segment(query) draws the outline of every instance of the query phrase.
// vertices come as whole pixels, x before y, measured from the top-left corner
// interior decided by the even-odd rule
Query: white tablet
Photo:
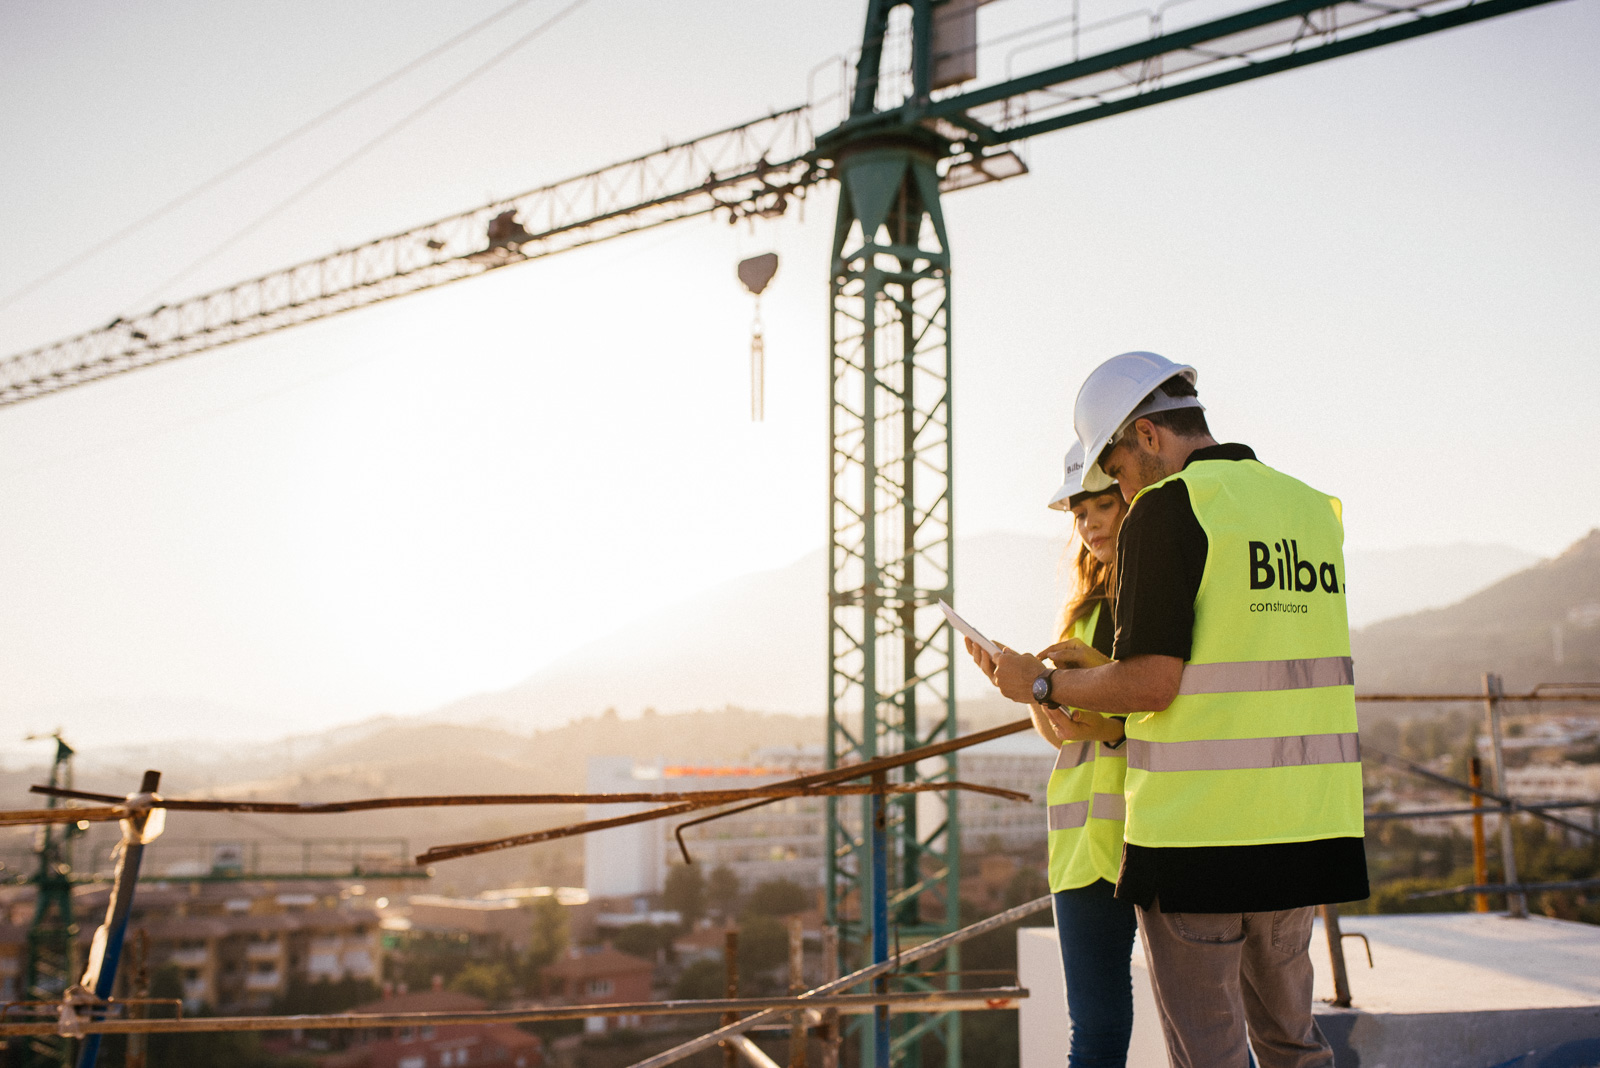
[[[941,610],[955,629],[978,645],[991,655],[996,657],[1001,653],[1001,648],[985,636],[955,612],[942,598],[938,603]]]

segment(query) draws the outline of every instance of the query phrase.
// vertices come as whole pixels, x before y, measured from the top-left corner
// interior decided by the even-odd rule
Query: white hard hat
[[[1192,385],[1198,379],[1194,367],[1174,363],[1155,353],[1136,351],[1121,354],[1106,360],[1091,373],[1080,388],[1074,407],[1074,427],[1084,452],[1085,464],[1081,478],[1083,489],[1091,492],[1108,488],[1114,482],[1098,465],[1098,456],[1123,428],[1135,420],[1159,411],[1202,406],[1197,397],[1170,397],[1162,394],[1147,404],[1140,403],[1163,383],[1174,376],[1183,375]]]
[[[1063,484],[1048,502],[1048,507],[1059,510],[1069,510],[1071,497],[1084,491],[1082,483],[1085,456],[1083,445],[1074,439],[1065,455],[1065,475]]]

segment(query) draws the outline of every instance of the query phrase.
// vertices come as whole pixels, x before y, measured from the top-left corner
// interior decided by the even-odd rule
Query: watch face
[[[1032,688],[1032,693],[1035,700],[1041,702],[1048,700],[1050,693],[1050,677],[1048,673],[1037,678],[1034,682]]]

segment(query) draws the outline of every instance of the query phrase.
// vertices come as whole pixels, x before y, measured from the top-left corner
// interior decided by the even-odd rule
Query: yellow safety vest
[[[1252,459],[1198,461],[1160,483],[1183,481],[1196,517],[1208,540],[1208,555],[1196,599],[1192,647],[1176,700],[1164,711],[1135,714],[1127,720],[1127,842],[1147,847],[1226,846],[1293,842],[1363,835],[1362,783],[1345,594],[1341,503]]]
[[[1047,786],[1048,824],[1048,873],[1051,892],[1080,888],[1101,879],[1115,884],[1120,867],[1123,841],[1124,779],[1128,764],[1124,746],[1113,749],[1096,742],[1069,742],[1061,747]],[[1072,625],[1066,636],[1091,645],[1103,604]]]

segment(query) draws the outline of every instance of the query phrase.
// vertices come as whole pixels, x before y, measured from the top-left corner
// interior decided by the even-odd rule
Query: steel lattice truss
[[[814,145],[808,109],[794,108],[428,224],[107,325],[66,340],[0,360],[0,406],[303,323],[676,220],[724,210],[734,215],[782,213],[788,201],[825,176],[826,169],[804,158]]]
[[[949,297],[949,258],[932,162],[902,153],[844,165],[833,283],[829,760],[829,767],[918,747],[956,734],[950,632],[935,603],[952,589]],[[845,944],[858,946],[864,959],[874,959],[871,938],[887,939],[884,919],[903,937],[920,939],[959,927],[959,823],[955,793],[941,791],[887,801],[829,799],[828,908]],[[960,1043],[955,1016],[928,1016],[899,1029],[892,1039],[895,1051],[911,1048],[929,1030],[939,1028],[947,1048]],[[902,769],[903,782],[956,780],[954,753]],[[881,807],[885,845],[879,871],[872,867],[871,827]],[[887,913],[873,922],[874,899]]]
[[[814,144],[810,108],[799,106],[426,225],[163,307],[0,360],[0,406],[187,355],[679,219],[725,210],[735,216],[781,214],[789,200],[828,176],[830,152]],[[1145,36],[1077,58],[1081,37],[1097,27],[1073,27],[1073,60],[989,85],[914,97],[886,110],[854,115],[827,137],[835,144],[913,126],[930,129],[953,144],[945,169],[948,189],[1014,176],[1024,169],[993,158],[1009,142],[1546,3],[1552,0],[1416,0],[1391,4],[1362,0],[1282,0],[1191,26],[1168,29],[1180,0],[1169,0],[1152,13],[1140,11],[1109,22],[1146,19]]]
[[[1408,0],[1391,4],[1367,0],[1282,0],[1187,27],[1169,28],[1177,4],[1171,0],[1150,10],[1140,10],[1080,30],[1086,39],[1117,32],[1113,24],[1142,25],[1146,35],[1067,62],[987,86],[955,91],[926,103],[911,102],[871,115],[861,127],[918,121],[977,147],[1018,141],[1036,135],[1543,4],[1551,0]],[[1058,36],[1075,44],[1079,28]]]

